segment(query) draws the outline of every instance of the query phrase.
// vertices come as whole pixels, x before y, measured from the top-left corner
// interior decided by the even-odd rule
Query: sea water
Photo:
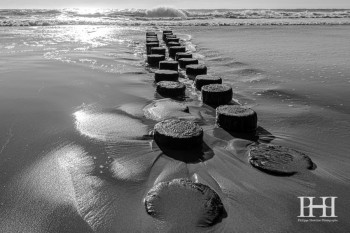
[[[344,232],[349,227],[346,221],[349,181],[349,123],[350,105],[348,89],[350,85],[349,56],[349,10],[178,10],[163,8],[156,10],[107,10],[89,11],[76,9],[54,10],[0,10],[0,47],[0,185],[0,227],[5,232],[88,232],[96,229],[100,232],[137,231],[154,232],[155,226],[160,233],[170,227],[166,225],[150,223],[142,208],[142,198],[153,185],[159,181],[186,176],[209,185],[225,198],[224,203],[229,215],[217,229],[221,232],[254,232],[273,228],[277,232],[293,229],[303,232]],[[154,122],[143,117],[143,107],[161,97],[155,93],[153,71],[145,64],[145,30],[160,31],[171,28],[200,62],[208,66],[208,73],[217,75],[233,87],[235,101],[253,108],[258,114],[259,142],[288,146],[308,154],[319,167],[311,174],[294,178],[278,178],[254,171],[246,162],[245,152],[248,142],[212,128],[215,115],[211,109],[201,105],[199,96],[190,86],[190,80],[182,80],[188,87],[186,103],[206,132],[205,140],[214,156],[200,167],[168,159],[152,144],[150,135]],[[317,225],[307,225],[297,222],[299,208],[298,197],[303,195],[322,196],[337,196],[338,223],[321,223]]]

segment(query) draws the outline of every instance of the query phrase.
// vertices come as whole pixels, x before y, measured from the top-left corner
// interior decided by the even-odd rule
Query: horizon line
[[[104,8],[88,7],[77,7],[53,8],[0,8],[0,10],[35,10],[48,10],[57,9],[61,10],[66,9],[99,9],[103,10],[112,9],[122,9],[120,10],[127,9],[133,9],[146,10],[158,8],[163,7],[172,8],[182,10],[350,10],[350,8],[180,8],[165,6],[157,6],[159,7],[147,8],[133,8],[135,7],[129,8],[113,8],[109,7]]]

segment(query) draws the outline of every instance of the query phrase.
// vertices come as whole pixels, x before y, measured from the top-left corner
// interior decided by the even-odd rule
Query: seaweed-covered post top
[[[148,31],[147,33],[146,31],[146,37],[149,36],[156,36],[157,34],[156,33],[152,31]]]
[[[165,39],[166,43],[172,42],[175,42],[180,43],[180,38],[170,38],[166,37],[166,41]]]
[[[151,54],[157,54],[164,55],[165,57],[166,53],[166,48],[162,47],[152,47],[151,50]]]
[[[233,94],[232,89],[229,85],[223,84],[211,84],[209,85],[205,85],[201,88],[202,94],[202,99],[205,104],[217,106],[227,104],[231,102]]]
[[[216,124],[226,130],[234,132],[251,132],[256,130],[257,126],[257,116],[256,112],[251,109],[244,106],[238,105],[223,105],[216,108]]]
[[[167,35],[173,35],[173,32],[170,30],[164,30],[162,36],[162,38],[165,42],[166,36]]]
[[[182,58],[191,58],[194,56],[190,53],[186,52],[177,52],[175,56],[175,60],[177,61]]]
[[[155,79],[155,82],[166,81],[177,81],[179,76],[179,75],[178,71],[172,70],[157,70],[154,75]]]
[[[191,64],[186,66],[186,74],[189,76],[194,76],[194,77],[198,75],[203,75],[207,74],[207,67],[205,65],[201,64]]]
[[[163,121],[156,124],[154,128],[154,139],[159,146],[164,146],[170,148],[176,149],[193,148],[201,146],[203,141],[203,129],[197,124],[192,121],[179,119],[168,119]]]
[[[169,47],[169,55],[171,58],[175,58],[176,53],[179,52],[186,52],[186,47],[182,46],[171,46],[173,47]]]
[[[200,63],[199,62],[197,59],[191,58],[182,58],[178,59],[178,60],[180,68],[185,69],[187,65],[196,64]]]
[[[168,48],[169,47],[170,49],[170,47],[181,46],[181,44],[177,42],[170,42],[166,44]]]
[[[222,84],[222,79],[220,77],[209,75],[197,75],[195,79],[195,86],[197,90],[201,90],[201,89],[204,85],[215,84]]]
[[[177,38],[177,36],[172,34],[165,34],[164,39],[166,40],[164,40],[167,44],[168,40],[168,39],[173,38]]]
[[[154,42],[159,43],[159,42],[158,38],[154,37],[147,37],[146,39],[146,43],[149,43]]]
[[[179,82],[169,81],[161,81],[157,83],[157,87],[156,89],[159,94],[165,96],[174,97],[183,96],[185,93],[186,87],[183,83]]]
[[[161,61],[159,64],[159,69],[163,70],[164,69],[169,70],[173,70],[178,71],[178,62],[176,61]]]

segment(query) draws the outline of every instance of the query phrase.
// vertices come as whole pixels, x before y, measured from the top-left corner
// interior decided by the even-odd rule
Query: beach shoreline
[[[146,214],[142,201],[149,189],[159,182],[180,178],[188,178],[207,185],[219,194],[227,212],[227,218],[210,230],[220,232],[255,232],[259,231],[280,232],[343,232],[350,228],[346,220],[348,210],[349,164],[347,140],[349,136],[349,104],[347,90],[349,84],[348,51],[349,26],[274,26],[252,27],[176,27],[172,28],[198,60],[208,66],[208,73],[218,75],[233,87],[233,99],[256,110],[259,118],[259,142],[291,147],[307,154],[317,165],[317,169],[290,177],[277,177],[255,170],[247,161],[248,147],[252,141],[236,137],[215,126],[215,109],[202,105],[198,92],[194,91],[191,80],[179,78],[188,87],[184,103],[189,106],[189,112],[204,129],[204,141],[210,149],[211,156],[206,162],[189,164],[170,158],[163,153],[148,135],[157,121],[144,118],[143,110],[145,106],[163,98],[155,93],[153,70],[145,67],[144,28],[137,27],[129,28],[106,26],[81,26],[1,28],[2,40],[0,65],[1,128],[4,133],[1,139],[0,167],[1,173],[0,204],[0,227],[8,232],[23,231],[32,232],[112,232],[129,231],[144,232],[174,232],[190,230],[169,225],[165,222],[154,220]],[[337,196],[336,208],[338,222],[305,223],[298,220],[300,205],[298,196]],[[161,28],[152,28],[160,34]],[[193,232],[204,230],[193,228]]]

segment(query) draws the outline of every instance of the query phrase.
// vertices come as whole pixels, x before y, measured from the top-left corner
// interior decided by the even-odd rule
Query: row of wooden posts
[[[231,133],[236,136],[251,140],[256,140],[257,120],[257,115],[255,111],[247,107],[232,101],[233,94],[231,86],[226,84],[222,84],[222,79],[216,76],[207,74],[207,66],[199,64],[198,60],[193,58],[193,55],[187,51],[185,46],[181,45],[181,40],[170,31],[163,31],[162,38],[166,46],[160,46],[157,34],[154,32],[147,32],[146,37],[147,59],[149,66],[158,68],[154,75],[158,93],[163,96],[176,97],[185,95],[186,86],[181,82],[179,82],[179,69],[184,70],[186,74],[183,78],[195,79],[192,87],[201,91],[201,99],[204,104],[215,108],[216,114],[216,125]],[[262,143],[250,150],[248,159],[251,165],[256,168],[270,174],[285,176],[289,176],[295,174],[302,168],[310,169],[315,169],[315,165],[309,157],[295,150],[275,145],[267,145]],[[161,121],[154,126],[154,139],[156,143],[173,149],[192,149],[196,147],[200,148],[203,144],[204,129],[193,121],[174,118]],[[179,156],[181,153],[168,154],[185,162],[202,161],[200,157],[195,157],[196,153],[190,153],[195,158]],[[169,58],[165,59],[167,54],[169,54]]]
[[[182,45],[182,41],[171,30],[164,30],[162,33],[162,39],[165,43],[161,43],[156,32],[146,32],[146,46],[147,60],[149,67],[158,68],[155,72],[154,77],[157,84],[157,91],[160,95],[173,98],[180,97],[185,95],[186,86],[182,83],[178,81],[179,77],[179,68],[185,71],[187,78],[194,79],[194,87],[201,92],[202,99],[203,103],[216,108],[217,124],[221,127],[229,131],[244,132],[248,132],[255,131],[257,127],[257,114],[252,110],[243,106],[232,103],[233,92],[231,86],[222,83],[222,78],[207,74],[207,67],[199,63],[198,59],[193,58],[193,54],[186,50],[186,46]]]

